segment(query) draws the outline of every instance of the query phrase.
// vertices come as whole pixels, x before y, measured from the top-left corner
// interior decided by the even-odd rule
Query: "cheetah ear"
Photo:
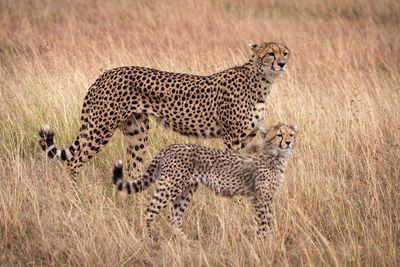
[[[298,126],[297,125],[293,126],[293,127],[296,133],[298,130]]]
[[[250,49],[254,52],[252,53],[257,53],[260,47],[259,45],[254,43],[250,43],[249,45]]]
[[[254,49],[258,47],[258,45],[254,43],[250,43],[249,46],[251,49]]]

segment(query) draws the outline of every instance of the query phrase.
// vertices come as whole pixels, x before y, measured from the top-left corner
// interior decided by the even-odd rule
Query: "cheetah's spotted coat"
[[[145,147],[149,130],[149,116],[153,116],[158,121],[179,133],[186,135],[206,137],[222,137],[227,148],[232,150],[244,147],[255,135],[263,123],[265,115],[265,101],[271,90],[271,86],[276,78],[285,70],[290,54],[289,50],[285,45],[277,43],[263,43],[259,45],[254,44],[250,45],[253,54],[249,61],[241,66],[231,68],[209,76],[202,76],[168,72],[142,67],[121,67],[107,71],[99,77],[89,89],[84,101],[82,110],[80,131],[75,141],[68,149],[62,150],[56,148],[53,141],[54,133],[48,125],[40,130],[40,145],[50,158],[57,158],[66,161],[66,167],[71,176],[75,176],[82,165],[90,159],[107,144],[117,128],[121,129],[126,138],[127,144],[128,162],[127,166],[129,175],[133,173],[139,173],[139,168],[145,154]]]
[[[165,208],[168,203],[172,202],[172,223],[174,231],[183,238],[184,236],[182,229],[182,216],[200,182],[212,191],[220,195],[230,197],[236,195],[249,197],[255,210],[259,233],[265,236],[266,231],[270,228],[271,218],[271,207],[274,196],[283,183],[285,169],[296,139],[296,127],[280,124],[270,128],[265,132],[261,131],[263,136],[263,141],[258,144],[253,144],[240,151],[219,150],[192,144],[184,144],[172,145],[164,149],[157,155],[141,178],[130,182],[123,179],[122,162],[118,162],[114,167],[113,182],[116,189],[132,194],[142,191],[158,179],[158,186],[146,212],[147,225],[149,235],[152,236],[152,224],[156,216]]]

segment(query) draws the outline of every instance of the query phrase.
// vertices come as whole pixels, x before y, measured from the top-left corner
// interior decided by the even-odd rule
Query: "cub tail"
[[[122,191],[128,194],[132,194],[140,192],[146,189],[153,183],[154,183],[158,176],[160,165],[159,157],[156,157],[151,163],[145,173],[139,178],[132,181],[128,181],[124,179],[123,174],[123,164],[121,160],[117,161],[114,166],[112,179],[114,186],[118,191]]]

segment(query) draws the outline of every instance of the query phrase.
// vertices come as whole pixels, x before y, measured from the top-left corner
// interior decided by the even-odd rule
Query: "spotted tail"
[[[49,125],[45,125],[41,130],[40,128],[39,134],[40,138],[39,143],[42,149],[47,155],[48,157],[52,159],[56,158],[60,160],[64,161],[72,157],[74,153],[79,145],[79,136],[76,140],[68,149],[61,150],[57,148],[54,144],[54,133],[50,127]]]
[[[161,154],[159,154],[151,163],[146,171],[142,176],[142,177],[137,179],[133,181],[126,181],[123,177],[123,165],[121,159],[114,165],[113,174],[113,183],[115,188],[119,191],[123,191],[128,194],[132,194],[140,192],[144,190],[150,186],[158,178],[161,160]]]

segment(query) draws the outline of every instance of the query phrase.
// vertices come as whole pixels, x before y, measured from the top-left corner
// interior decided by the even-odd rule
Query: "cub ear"
[[[262,126],[259,130],[260,136],[261,134],[262,139],[265,139],[267,135],[267,132]]]
[[[293,126],[293,127],[296,133],[298,130],[298,126],[297,125]]]

